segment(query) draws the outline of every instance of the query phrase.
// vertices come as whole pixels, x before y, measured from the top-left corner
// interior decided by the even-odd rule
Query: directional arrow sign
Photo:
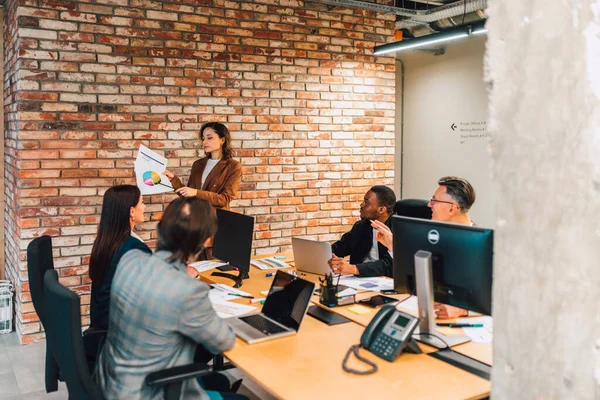
[[[451,129],[454,131],[457,126],[453,123],[451,126]]]

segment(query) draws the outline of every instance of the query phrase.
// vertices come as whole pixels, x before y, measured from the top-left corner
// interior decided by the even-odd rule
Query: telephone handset
[[[360,345],[352,346],[346,355],[343,362],[343,369],[348,372],[364,375],[376,372],[377,368],[376,364],[360,356],[358,352],[360,347],[364,348],[381,358],[388,361],[393,361],[405,350],[415,353],[421,353],[421,350],[412,337],[413,332],[417,326],[419,321],[416,317],[398,310],[393,305],[387,305],[382,307],[374,317],[366,328],[361,337]],[[371,370],[361,371],[357,371],[347,367],[347,362],[352,351],[359,360],[360,360],[371,366]]]

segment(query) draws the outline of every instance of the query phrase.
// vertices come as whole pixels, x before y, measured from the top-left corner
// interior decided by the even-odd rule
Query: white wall
[[[430,53],[418,52],[401,53],[398,57],[404,64],[404,105],[402,110],[402,95],[401,62],[397,66],[397,98],[396,183],[397,193],[400,194],[400,174],[402,178],[402,198],[416,198],[429,199],[437,187],[437,181],[441,176],[454,175],[468,179],[476,190],[477,199],[471,211],[471,217],[479,226],[494,227],[495,223],[494,213],[495,205],[491,182],[489,144],[486,128],[488,103],[486,86],[483,79],[483,63],[486,37],[477,37],[448,44],[445,54],[436,56]],[[400,169],[402,150],[404,158],[402,175]],[[402,149],[401,131],[402,121],[404,133]]]

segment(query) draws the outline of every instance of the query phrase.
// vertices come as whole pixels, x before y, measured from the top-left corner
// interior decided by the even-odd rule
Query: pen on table
[[[254,298],[253,296],[249,296],[236,293],[228,293],[229,295],[236,296],[243,298],[253,299]]]
[[[270,277],[273,276],[273,273],[268,273],[267,272],[266,277]]]
[[[460,328],[465,327],[472,327],[479,328],[484,327],[484,324],[479,324],[461,323],[437,323],[436,325],[440,327]]]

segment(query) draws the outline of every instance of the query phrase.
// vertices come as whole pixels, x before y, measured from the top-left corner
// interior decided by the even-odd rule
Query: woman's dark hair
[[[170,251],[172,254],[168,261],[172,262],[176,260],[186,263],[192,258],[197,256],[204,248],[204,242],[215,234],[217,229],[217,218],[215,209],[205,200],[194,197],[177,199],[171,202],[166,209],[158,225],[157,251],[163,250]]]
[[[135,207],[138,203],[140,199],[141,193],[138,187],[131,185],[120,185],[109,188],[104,194],[101,215],[96,238],[92,250],[89,265],[89,276],[94,284],[101,284],[105,272],[110,263],[112,257],[115,252],[131,234],[130,213],[131,207]]]
[[[227,159],[234,156],[234,152],[231,146],[231,137],[230,133],[228,129],[224,124],[217,122],[209,122],[201,126],[200,133],[200,138],[202,141],[205,129],[210,128],[216,132],[220,138],[224,138],[225,140],[222,146],[223,155],[222,156],[223,159]]]

